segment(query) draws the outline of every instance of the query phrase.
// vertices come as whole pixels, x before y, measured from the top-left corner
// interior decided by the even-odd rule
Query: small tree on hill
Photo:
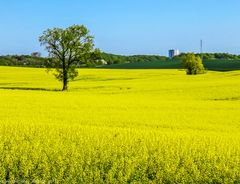
[[[81,64],[89,62],[90,57],[92,57],[95,50],[93,48],[94,46],[93,41],[93,37],[89,35],[89,30],[85,26],[81,25],[74,25],[65,29],[57,28],[45,30],[43,34],[39,39],[41,45],[45,46],[49,54],[50,60],[46,65],[51,68],[55,68],[54,74],[57,79],[63,83],[63,91],[68,89],[68,82],[78,76],[78,71],[75,69]]]
[[[186,67],[186,71],[188,75],[190,75],[203,74],[205,70],[201,59],[199,56],[196,56],[192,53],[185,55],[183,59],[183,65],[185,69]]]

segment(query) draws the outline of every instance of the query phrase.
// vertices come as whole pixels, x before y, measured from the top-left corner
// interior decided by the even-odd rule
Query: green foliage
[[[174,58],[174,62],[166,64],[167,63],[162,61],[169,61],[167,57],[163,56],[142,55],[128,56],[117,55],[104,53],[101,53],[101,51],[96,49],[87,56],[90,56],[86,59],[81,61],[77,66],[78,68],[83,67],[94,67],[107,64],[110,65],[115,64],[119,64],[116,66],[109,66],[115,68],[122,67],[133,68],[137,67],[138,68],[176,68],[176,64],[180,66],[177,68],[181,68],[179,60],[180,62],[186,54],[182,54]],[[226,70],[229,69],[239,68],[239,64],[240,56],[228,54],[220,53],[204,53],[203,56],[204,62],[204,66],[208,69],[220,68],[222,71],[226,66]],[[5,66],[13,66],[46,67],[52,67],[49,63],[50,58],[46,58],[27,56],[0,56],[0,65]],[[201,56],[200,54],[196,54],[196,56]],[[166,65],[170,65],[166,67]]]
[[[95,49],[94,51],[87,53],[87,56],[86,54],[84,62],[79,63],[83,65],[85,64],[85,66],[90,67],[94,67],[98,65],[102,65],[102,58],[100,49]]]
[[[102,53],[102,59],[106,61],[108,65],[115,64],[130,63],[147,62],[162,61],[166,61],[168,58],[164,56],[150,55],[139,55],[127,56],[117,55],[106,53]]]
[[[240,60],[240,55],[236,55],[227,53],[204,53],[202,54],[198,53],[194,55],[196,56],[203,57],[203,60],[210,60],[214,61],[223,60]],[[188,53],[183,53],[178,56],[176,56],[175,55],[174,60],[183,60],[184,58],[187,54]]]
[[[149,62],[144,62],[126,63],[110,65],[108,65],[100,66],[103,68],[120,69],[180,69],[182,68],[181,63],[182,62],[176,61],[153,61],[151,62],[147,61]]]
[[[192,53],[185,55],[184,59],[183,60],[183,65],[186,70],[187,74],[190,75],[203,74],[205,69],[204,68],[201,58],[198,56],[196,56]]]
[[[45,67],[45,63],[47,60],[47,58],[37,57],[25,55],[11,55],[13,56],[7,55],[9,56],[0,56],[0,65],[3,66],[13,66],[36,67],[40,68]]]
[[[49,54],[49,58],[54,58],[50,62],[48,66],[50,65],[51,67],[56,69],[54,73],[55,76],[58,80],[63,82],[63,90],[68,90],[68,82],[78,76],[78,73],[76,69],[79,64],[85,62],[89,62],[88,60],[89,58],[93,59],[91,52],[95,52],[93,50],[94,43],[93,45],[93,37],[89,35],[89,30],[84,26],[74,25],[65,29],[55,28],[46,30],[43,34],[39,39],[40,43],[45,47]]]
[[[145,62],[131,63],[127,63],[111,65],[105,65],[100,67],[102,68],[121,69],[182,69],[182,67],[183,69],[182,62],[178,60],[173,60],[175,61],[166,61],[158,62],[160,61],[150,62]],[[238,60],[215,60],[214,62],[211,60],[204,60],[203,65],[204,63],[204,67],[208,70],[221,71],[223,71],[240,70],[240,61]]]

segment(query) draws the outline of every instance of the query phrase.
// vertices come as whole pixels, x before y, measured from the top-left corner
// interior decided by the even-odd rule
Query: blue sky
[[[38,38],[45,29],[55,27],[66,27],[75,24],[83,24],[87,26],[95,37],[95,43],[97,47],[106,52],[129,55],[134,54],[155,54],[166,55],[169,48],[174,48],[179,49],[184,52],[199,51],[200,39],[204,39],[204,52],[227,52],[240,54],[240,0],[0,0],[0,55],[13,54],[29,54],[35,51],[43,52],[43,48],[38,44]]]

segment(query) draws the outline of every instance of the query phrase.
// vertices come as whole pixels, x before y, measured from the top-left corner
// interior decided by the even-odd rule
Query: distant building
[[[180,51],[178,50],[171,49],[170,51],[169,49],[169,58],[172,59],[176,56],[179,56],[180,55]]]
[[[101,59],[100,62],[101,65],[107,65],[108,63],[103,59]]]
[[[31,56],[36,57],[41,57],[41,53],[39,52],[33,52],[31,55]]]

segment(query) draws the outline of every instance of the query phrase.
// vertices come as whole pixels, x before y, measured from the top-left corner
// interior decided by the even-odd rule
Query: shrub
[[[201,59],[199,56],[196,56],[192,53],[188,54],[183,58],[183,65],[185,69],[186,67],[186,71],[188,75],[190,75],[203,74],[205,70]]]

